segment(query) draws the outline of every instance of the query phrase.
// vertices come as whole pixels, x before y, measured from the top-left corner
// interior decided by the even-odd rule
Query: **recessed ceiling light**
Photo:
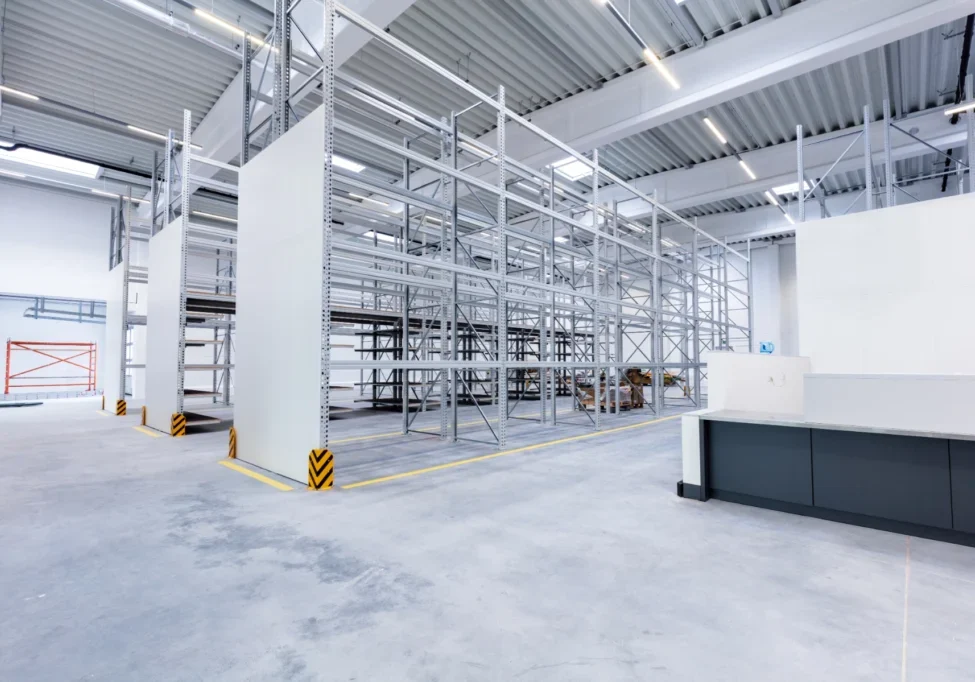
[[[0,158],[11,161],[65,173],[91,178],[95,178],[101,169],[96,165],[37,150],[22,147],[17,149],[7,150],[0,150]]]
[[[588,175],[592,174],[592,168],[583,162],[573,157],[568,157],[552,164],[553,168],[562,175],[574,181],[576,181]]]

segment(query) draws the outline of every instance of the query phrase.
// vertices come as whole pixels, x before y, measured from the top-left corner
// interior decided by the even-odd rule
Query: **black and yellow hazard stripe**
[[[186,417],[182,414],[178,413],[174,413],[171,418],[171,436],[178,437],[186,436]]]
[[[309,489],[318,490],[329,489],[333,487],[334,481],[334,464],[332,452],[327,449],[312,449],[309,455],[308,474],[308,485]]]
[[[141,411],[141,425],[145,427],[147,420],[147,413],[146,406],[142,406]]]
[[[126,401],[119,398],[116,402],[115,412],[116,416],[125,416],[127,411]]]
[[[229,434],[229,441],[228,458],[235,459],[237,458],[237,433],[235,427],[230,427]]]

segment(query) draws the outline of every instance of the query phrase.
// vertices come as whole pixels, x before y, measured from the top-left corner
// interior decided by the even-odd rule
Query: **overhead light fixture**
[[[200,211],[191,211],[191,214],[194,215],[224,222],[228,222],[236,224],[238,222],[236,219]]]
[[[945,113],[946,116],[951,116],[957,114],[963,113],[969,111],[975,110],[975,102],[970,102],[963,105],[953,108],[946,110]]]
[[[710,119],[709,117],[704,117],[703,121],[710,130],[722,145],[728,145],[728,140],[719,130]]]
[[[564,236],[556,236],[554,241],[561,243],[567,243],[569,240],[569,238]]]
[[[127,196],[96,189],[90,189],[91,193],[97,195],[117,199],[121,198],[123,200],[141,204],[148,203],[148,201],[144,199],[133,197],[131,199]]]
[[[791,194],[797,194],[799,184],[797,182],[777,187],[772,190],[776,195],[781,196]],[[803,187],[804,191],[809,191],[810,187],[807,181],[803,181]]]
[[[593,170],[588,165],[574,157],[568,157],[552,164],[552,166],[557,172],[575,182],[588,175],[592,175]]]
[[[780,205],[778,201],[773,194],[769,191],[765,191],[764,194],[771,204],[778,206]]]
[[[353,172],[358,173],[365,169],[366,166],[337,155],[332,155],[332,164]]]
[[[15,142],[6,140],[0,139],[0,148],[9,148],[7,149],[14,147],[16,143]]]
[[[165,142],[168,136],[132,125],[126,125],[127,129],[145,136],[160,140]],[[203,150],[203,147],[195,143],[191,143],[191,148],[199,150]],[[182,146],[183,142],[178,139],[174,139],[175,144]]]
[[[790,224],[795,225],[795,222],[793,218],[787,213],[784,214]]]
[[[247,36],[250,41],[257,45],[262,46],[267,44],[262,40],[253,35],[247,34],[243,29],[199,8],[194,8],[194,14],[207,21],[226,30],[231,33],[240,37]]]
[[[4,85],[0,85],[0,92],[4,93],[31,101],[39,101],[39,97]]]
[[[757,180],[757,177],[744,160],[739,160],[739,164],[749,177],[753,180]]]
[[[349,193],[350,197],[361,201],[375,203],[375,204],[388,207],[390,204],[387,202],[371,198],[366,196],[353,193]]]
[[[378,241],[389,243],[395,243],[396,240],[393,236],[371,230],[366,232],[363,236],[371,239],[374,238]]]
[[[0,175],[20,179],[25,179],[26,175],[22,173],[3,170],[0,170]]]
[[[6,150],[0,150],[0,159],[2,159],[46,169],[95,179],[101,169],[96,165],[37,150],[21,147],[16,149]]]
[[[660,240],[662,244],[671,248],[678,248],[680,244],[670,239],[664,238]]]
[[[680,90],[680,84],[658,57],[653,52],[649,47],[645,47],[642,54],[645,61],[654,66],[657,70],[671,86],[675,90]]]

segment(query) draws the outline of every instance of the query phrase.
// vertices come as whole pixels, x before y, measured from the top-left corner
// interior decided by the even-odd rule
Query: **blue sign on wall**
[[[774,343],[768,341],[760,342],[760,354],[772,354],[775,348]]]

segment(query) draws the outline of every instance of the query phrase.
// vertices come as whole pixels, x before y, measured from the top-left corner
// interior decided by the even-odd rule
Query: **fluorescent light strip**
[[[728,145],[728,140],[719,130],[710,119],[709,117],[704,117],[703,121],[722,145]]]
[[[333,154],[332,159],[333,165],[358,173],[365,169],[366,166],[337,155]]]
[[[8,149],[13,147],[17,144],[15,142],[6,140],[0,139],[0,148],[8,148]]]
[[[24,179],[28,176],[22,173],[3,170],[0,170],[0,175],[20,179]]]
[[[752,180],[757,180],[757,177],[744,160],[739,160],[739,163],[742,168]]]
[[[0,92],[32,101],[39,101],[39,97],[4,85],[0,85]]]
[[[167,141],[167,136],[145,129],[131,125],[126,125],[127,129],[137,133],[163,141]],[[191,148],[199,150],[203,150],[203,147],[195,143],[191,143]],[[175,139],[175,143],[180,145],[184,144],[181,140]]]
[[[951,116],[957,114],[963,113],[969,111],[975,110],[975,102],[969,102],[969,103],[950,109],[946,110],[945,113],[946,116]]]
[[[242,37],[246,35],[251,42],[262,47],[268,44],[254,35],[248,34],[242,29],[216,16],[198,8],[194,8],[194,14],[207,21],[224,29],[237,36]],[[276,51],[276,47],[271,49]]]
[[[0,149],[0,159],[60,172],[85,177],[91,179],[97,177],[101,167],[96,165],[33,149],[21,147],[16,149],[8,150]]]
[[[209,213],[198,211],[191,211],[192,215],[209,218],[215,220],[237,224],[235,223],[239,222],[235,219],[227,217]]]
[[[764,194],[771,204],[778,206],[780,205],[778,201],[773,194],[769,191],[765,191]]]
[[[643,58],[649,63],[654,66],[657,70],[671,86],[675,90],[680,90],[680,84],[655,54],[648,48],[644,48],[643,53]]]
[[[784,214],[790,224],[795,225],[795,222],[793,218],[787,213]]]
[[[116,199],[120,198],[126,201],[130,201],[133,203],[138,203],[140,204],[149,203],[147,200],[133,197],[130,200],[129,197],[97,189],[90,189],[91,193],[97,195]]]

